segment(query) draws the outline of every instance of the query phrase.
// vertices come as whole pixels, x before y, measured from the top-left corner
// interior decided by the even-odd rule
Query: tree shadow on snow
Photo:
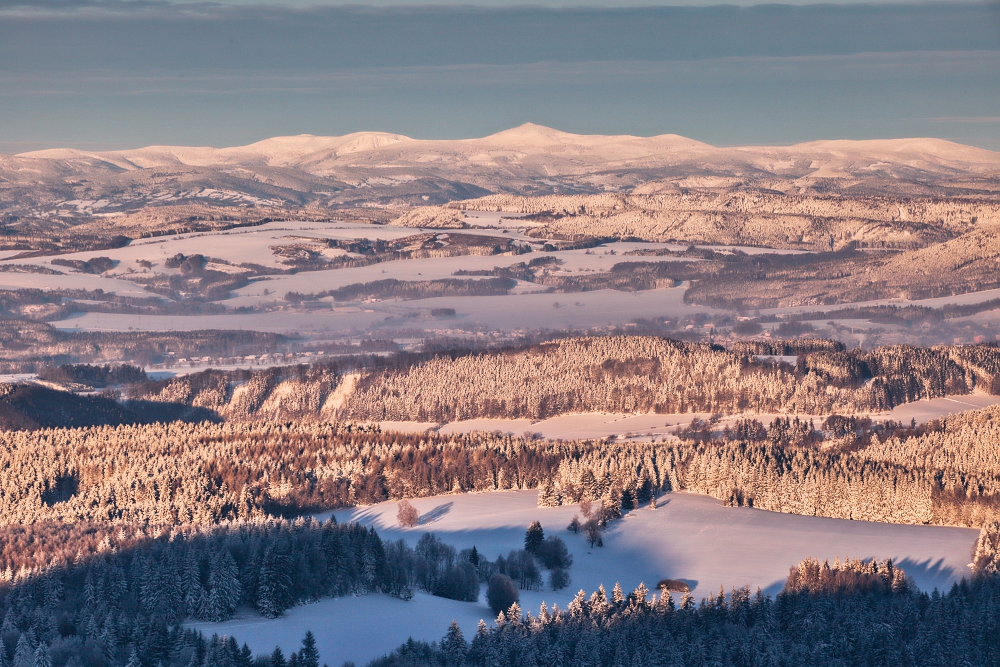
[[[921,561],[917,561],[910,558],[906,558],[894,564],[903,569],[908,577],[912,577],[920,590],[929,593],[935,588],[942,592],[947,592],[955,578],[959,579],[971,575],[971,571],[957,571],[954,567],[944,565],[943,557],[933,562],[931,558]]]
[[[762,588],[763,593],[773,598],[784,588],[787,579],[780,579],[767,586]],[[753,593],[756,591],[750,591]]]
[[[435,522],[449,512],[453,504],[451,501],[438,506],[422,514],[419,519],[419,525],[423,525]]]

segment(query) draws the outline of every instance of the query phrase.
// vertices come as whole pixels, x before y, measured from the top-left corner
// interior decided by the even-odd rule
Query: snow
[[[498,431],[518,435],[528,432],[538,434],[545,439],[595,439],[615,436],[632,440],[649,440],[672,436],[678,428],[685,428],[695,419],[708,420],[714,416],[709,413],[683,413],[641,414],[595,413],[571,413],[533,422],[528,419],[474,419],[446,423],[435,430],[443,434]],[[876,421],[892,420],[908,424],[914,419],[920,424],[931,420],[1000,404],[1000,397],[983,394],[968,394],[943,397],[904,404],[888,411],[874,413],[870,416]],[[751,417],[767,424],[779,415],[775,413],[744,413],[722,417],[713,428],[719,431],[741,419]],[[410,432],[435,428],[435,424],[411,422],[382,422],[383,431],[405,429]],[[805,419],[821,424],[828,415],[806,415]]]
[[[538,328],[583,330],[593,327],[620,326],[638,318],[679,317],[701,312],[714,313],[714,309],[683,303],[684,286],[633,293],[606,290],[569,294],[536,293],[470,297],[443,297],[399,302],[389,301],[366,304],[365,309],[373,312],[335,312],[331,310],[308,312],[275,311],[262,313],[176,316],[93,313],[79,313],[51,324],[65,330],[158,330],[185,331],[211,329],[240,329],[284,333],[297,333],[310,337],[354,331],[376,332],[382,328],[400,327],[399,317],[439,308],[455,308],[458,317],[449,320],[425,319],[405,320],[406,329],[420,328],[433,333],[445,328],[473,331],[480,327],[502,331],[513,331]],[[260,290],[274,283],[258,282],[255,289]],[[386,323],[386,317],[398,318]]]
[[[568,173],[581,173],[615,165],[631,164],[651,168],[696,164],[784,165],[808,159],[817,171],[810,178],[857,172],[873,166],[898,165],[939,173],[956,169],[990,170],[1000,163],[1000,154],[938,139],[909,139],[862,141],[820,141],[789,146],[716,147],[676,135],[662,135],[654,137],[579,135],[529,123],[485,137],[461,140],[415,140],[395,133],[363,132],[337,137],[304,135],[266,139],[251,145],[219,149],[207,147],[153,146],[131,150],[91,152],[69,149],[55,149],[24,153],[19,157],[58,160],[97,160],[127,169],[158,166],[265,165],[296,167],[315,174],[335,173],[336,167],[363,165],[371,167],[433,164],[447,166],[502,164],[506,168],[516,165],[535,167],[537,172],[553,177]]]
[[[994,396],[983,394],[970,394],[922,400],[897,406],[893,410],[873,415],[877,420],[893,420],[908,424],[913,419],[921,424],[931,420],[967,411],[980,409],[994,405],[1000,404],[1000,396]]]
[[[527,419],[476,419],[449,423],[437,430],[441,433],[465,433],[477,431],[513,433],[519,435],[525,432],[537,433],[547,439],[593,439],[619,435],[637,435],[659,437],[672,433],[679,426],[686,426],[695,418],[706,419],[710,417],[709,413],[661,414],[643,414],[633,415],[610,413],[570,413],[535,422]]]
[[[800,306],[764,309],[759,312],[764,315],[775,315],[818,312],[829,312],[845,309],[892,305],[902,308],[910,305],[937,309],[947,305],[968,305],[977,304],[1000,298],[1000,289],[991,289],[955,295],[912,300],[900,298],[894,298],[820,306]],[[856,321],[867,326],[871,325],[867,320],[861,319]],[[851,320],[837,320],[841,323],[853,321]]]
[[[49,267],[65,273],[58,275],[30,273],[0,272],[0,290],[36,289],[47,290],[91,290],[102,289],[106,292],[132,297],[147,298],[154,295],[144,290],[140,285],[122,279],[81,273],[64,266]],[[99,253],[87,253],[85,259],[108,254],[103,251]]]
[[[657,510],[642,508],[611,524],[604,538],[605,547],[589,550],[582,536],[564,530],[579,507],[538,508],[535,490],[452,495],[410,500],[422,515],[422,524],[414,528],[398,527],[396,502],[335,511],[338,521],[357,521],[375,528],[384,539],[405,539],[413,545],[424,532],[432,532],[459,549],[473,546],[490,559],[522,546],[525,527],[538,519],[547,533],[562,536],[574,557],[571,586],[561,591],[521,591],[522,609],[536,613],[541,601],[565,607],[579,588],[590,592],[603,583],[609,591],[616,581],[628,592],[642,582],[652,589],[661,578],[685,579],[698,599],[719,590],[746,585],[774,594],[782,587],[790,566],[809,556],[820,558],[891,558],[904,568],[922,590],[944,589],[969,572],[967,565],[978,531],[964,528],[895,525],[781,514],[746,508],[727,508],[713,498],[683,493],[663,494]],[[306,630],[315,632],[322,661],[335,666],[349,659],[359,665],[394,648],[409,637],[426,641],[440,640],[453,618],[470,638],[479,619],[492,619],[483,595],[478,603],[455,602],[417,593],[413,601],[405,602],[379,595],[325,601],[292,609],[285,617],[272,621],[250,617],[219,624],[197,624],[205,632],[230,633],[260,654],[280,644],[285,652],[296,649]]]

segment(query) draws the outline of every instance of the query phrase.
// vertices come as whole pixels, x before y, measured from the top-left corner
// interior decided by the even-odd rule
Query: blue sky
[[[335,134],[379,129],[431,139],[479,136],[530,121],[574,132],[651,134],[678,133],[715,144],[786,143],[825,138],[939,136],[1000,151],[1000,8],[995,4],[948,3],[625,7],[559,2],[553,6],[509,7],[387,2],[380,6],[309,5],[292,0],[279,4],[242,0],[229,3],[75,2],[22,3],[0,0],[0,152],[11,153],[58,145],[99,150],[162,143],[232,146],[282,134]]]

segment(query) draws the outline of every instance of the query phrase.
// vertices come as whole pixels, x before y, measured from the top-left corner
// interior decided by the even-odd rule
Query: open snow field
[[[471,419],[443,424],[408,422],[383,422],[383,430],[403,430],[410,432],[435,429],[444,434],[465,433],[476,431],[512,433],[516,435],[536,433],[547,439],[592,439],[616,436],[631,439],[657,439],[674,434],[677,429],[686,427],[695,419],[708,420],[713,416],[707,413],[660,414],[570,413],[534,422],[528,419]],[[892,410],[870,415],[876,421],[893,420],[907,424],[914,418],[919,425],[935,419],[1000,404],[1000,397],[983,394],[969,394],[922,400],[898,406]],[[747,413],[722,417],[715,428],[720,430],[742,418],[752,417],[766,424],[771,422],[778,414]],[[819,426],[827,416],[806,416],[805,420],[813,419]]]
[[[603,290],[573,294],[555,294],[539,293],[468,297],[444,297],[397,302],[388,301],[365,304],[364,310],[341,312],[326,309],[307,312],[272,311],[264,313],[175,316],[80,312],[53,323],[59,329],[85,331],[188,331],[208,329],[246,329],[258,331],[298,334],[311,338],[379,331],[382,327],[395,329],[401,326],[432,332],[445,329],[471,330],[480,327],[504,331],[538,329],[586,329],[592,327],[619,326],[639,318],[688,316],[698,312],[716,313],[712,308],[686,305],[683,300],[684,286],[631,293]],[[444,319],[396,319],[438,308],[455,308],[457,317]]]
[[[670,434],[678,427],[687,426],[695,418],[706,419],[711,416],[707,413],[663,414],[648,414],[632,415],[609,413],[572,413],[558,416],[536,422],[526,419],[478,419],[447,423],[437,430],[443,434],[479,431],[512,433],[519,435],[525,432],[538,433],[546,439],[589,439],[606,437],[614,435],[639,435],[649,437],[659,437]]]
[[[746,585],[774,594],[782,587],[790,566],[809,556],[824,558],[891,558],[906,570],[922,590],[946,588],[969,572],[967,565],[978,531],[961,528],[893,525],[781,514],[746,508],[728,508],[710,497],[679,493],[661,495],[658,510],[641,509],[610,525],[603,548],[588,549],[583,537],[564,530],[579,507],[538,508],[536,491],[438,496],[410,501],[422,515],[420,526],[410,529],[398,527],[396,502],[336,511],[338,521],[357,521],[375,528],[385,540],[404,538],[413,545],[424,532],[432,532],[458,549],[474,546],[490,560],[522,546],[525,528],[533,520],[540,521],[547,533],[562,536],[574,557],[571,586],[561,591],[520,592],[522,609],[535,613],[542,601],[564,608],[581,587],[589,593],[602,584],[610,591],[616,581],[628,592],[643,581],[652,589],[661,578],[685,579],[698,599],[719,590]],[[282,619],[268,620],[250,616],[218,624],[197,624],[204,631],[233,635],[259,653],[280,645],[286,651],[296,649],[306,629],[315,632],[322,661],[334,666],[348,660],[361,664],[390,650],[407,639],[439,640],[453,618],[470,638],[480,618],[490,621],[492,614],[485,603],[485,591],[478,603],[464,603],[418,594],[409,603],[383,596],[334,599],[294,608]]]
[[[915,419],[919,425],[930,420],[957,414],[967,411],[980,409],[994,405],[1000,404],[1000,397],[977,393],[916,401],[898,406],[890,411],[873,415],[875,419],[882,421],[887,419],[901,422],[905,424]]]

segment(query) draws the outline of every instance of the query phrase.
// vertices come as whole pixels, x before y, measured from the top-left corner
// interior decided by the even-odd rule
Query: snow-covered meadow
[[[721,502],[704,496],[676,493],[660,496],[658,509],[641,508],[610,524],[602,548],[589,549],[582,535],[568,532],[566,527],[579,507],[538,508],[536,491],[438,496],[411,501],[423,518],[416,528],[399,527],[396,502],[336,511],[337,521],[356,521],[375,528],[384,540],[405,539],[412,545],[427,531],[459,549],[474,546],[491,560],[523,545],[524,532],[530,521],[539,520],[546,532],[564,538],[573,556],[572,585],[561,591],[521,591],[522,608],[535,613],[542,601],[564,607],[580,588],[589,592],[604,584],[608,590],[618,581],[626,591],[643,582],[652,589],[663,578],[683,579],[690,585],[696,598],[745,585],[774,594],[781,588],[790,566],[809,556],[820,558],[890,558],[906,570],[921,590],[943,589],[967,574],[970,552],[978,533],[972,529],[883,524],[773,513],[754,509],[724,507]],[[323,661],[334,666],[348,660],[361,664],[390,650],[410,637],[427,641],[440,639],[451,620],[457,620],[467,635],[473,633],[479,620],[493,617],[482,595],[478,603],[457,602],[419,593],[409,602],[380,595],[335,599],[297,607],[276,621],[245,615],[224,623],[196,625],[207,632],[233,635],[259,653],[279,645],[287,651],[295,649],[306,630],[315,632]]]

